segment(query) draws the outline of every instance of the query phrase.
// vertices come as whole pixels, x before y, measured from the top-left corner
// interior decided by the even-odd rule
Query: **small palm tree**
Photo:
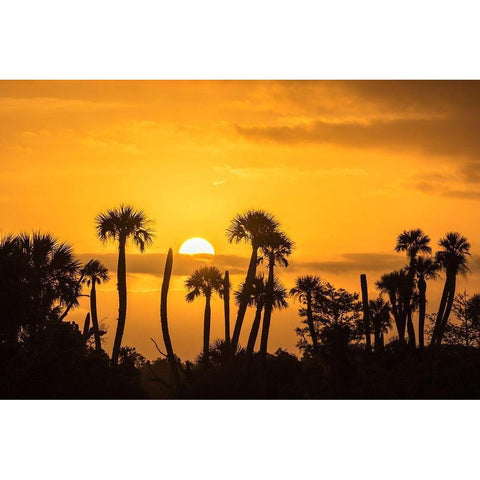
[[[126,245],[129,239],[143,253],[146,246],[151,244],[153,234],[150,227],[151,221],[146,217],[144,212],[127,205],[122,205],[118,208],[109,210],[98,215],[95,220],[98,238],[103,242],[110,240],[118,242],[117,286],[119,299],[119,311],[117,327],[112,354],[112,364],[117,366],[126,321],[127,303],[126,266]]]
[[[426,299],[427,279],[435,279],[438,275],[439,265],[432,257],[422,256],[418,256],[415,260],[413,267],[417,277],[417,278],[419,309],[419,344],[420,348],[424,348],[424,333],[425,327],[426,305]]]
[[[381,351],[384,347],[384,335],[391,329],[390,307],[389,303],[384,301],[381,296],[376,299],[369,301],[369,309],[371,316],[374,329],[375,345],[375,351]]]
[[[307,322],[313,346],[315,352],[318,352],[318,344],[317,333],[314,326],[312,304],[316,294],[321,288],[321,279],[317,276],[307,275],[296,278],[295,286],[290,291],[290,295],[299,299],[300,302],[305,306],[306,310]]]
[[[291,255],[294,247],[293,241],[289,239],[285,233],[276,231],[271,233],[265,243],[261,248],[264,256],[260,260],[267,259],[268,274],[268,278],[266,286],[266,291],[264,313],[260,349],[261,358],[265,360],[267,352],[268,340],[271,318],[274,302],[274,288],[275,278],[274,269],[277,264],[288,268],[288,262],[287,258]]]
[[[97,351],[101,351],[101,336],[97,313],[96,290],[96,285],[109,280],[110,279],[108,269],[97,260],[91,260],[83,269],[83,281],[90,289],[90,311],[94,332],[95,344],[95,348]]]
[[[263,210],[250,210],[246,212],[238,215],[233,218],[226,232],[228,241],[231,243],[245,242],[250,243],[252,250],[250,261],[244,284],[247,290],[251,289],[253,283],[255,278],[258,256],[258,251],[266,242],[266,240],[270,234],[278,229],[279,224],[273,215]],[[243,300],[239,305],[232,340],[232,352],[236,350],[239,340],[242,326],[248,303]]]
[[[446,276],[444,287],[431,340],[431,345],[436,344],[440,344],[442,340],[454,300],[456,287],[456,279],[458,274],[465,275],[468,271],[468,258],[471,246],[466,237],[456,232],[449,232],[439,241],[439,245],[444,249],[435,253],[435,258],[443,270],[445,270]]]
[[[219,270],[215,267],[203,267],[198,269],[186,280],[185,285],[189,291],[185,297],[187,302],[191,302],[196,298],[203,295],[206,299],[204,315],[203,359],[208,359],[209,353],[210,334],[211,314],[211,298],[214,293],[221,294],[223,287],[223,277]]]

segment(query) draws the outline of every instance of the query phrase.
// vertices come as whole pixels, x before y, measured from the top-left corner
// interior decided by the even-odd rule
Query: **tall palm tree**
[[[391,327],[390,307],[389,303],[384,301],[381,296],[376,299],[369,301],[369,309],[374,329],[374,343],[375,351],[382,351],[384,347],[383,335],[387,333]]]
[[[117,327],[112,354],[112,364],[117,366],[126,321],[127,303],[126,266],[126,245],[129,239],[143,253],[146,246],[152,243],[152,239],[153,233],[150,227],[151,223],[142,210],[137,210],[130,206],[122,204],[119,208],[112,209],[98,215],[95,220],[98,238],[103,242],[110,240],[118,242],[117,286],[119,299],[119,310]]]
[[[215,267],[203,267],[198,269],[186,280],[185,285],[189,291],[185,297],[187,302],[191,302],[196,298],[200,296],[204,296],[206,300],[204,314],[204,326],[203,349],[203,357],[208,360],[209,352],[210,334],[211,312],[211,300],[212,296],[215,292],[221,294],[223,287],[223,277],[219,270]]]
[[[274,287],[275,277],[274,270],[276,265],[287,267],[288,263],[287,257],[291,255],[294,247],[294,242],[283,232],[275,231],[270,234],[268,238],[268,242],[261,246],[263,256],[260,260],[266,259],[268,270],[268,278],[266,286],[266,290],[264,311],[260,349],[261,358],[265,360],[267,352],[268,340],[271,318],[274,302]]]
[[[405,269],[400,270],[385,274],[376,283],[376,287],[383,293],[387,294],[390,302],[391,308],[398,334],[400,344],[405,344],[405,333],[407,317],[406,306],[406,300],[411,294],[411,282]]]
[[[317,276],[308,275],[304,276],[301,276],[296,279],[295,286],[290,291],[290,295],[299,299],[299,300],[305,307],[308,327],[312,341],[314,351],[318,353],[318,341],[317,334],[314,325],[312,305],[316,292],[319,292],[321,288],[321,279]]]
[[[424,348],[424,334],[426,310],[426,298],[427,280],[434,279],[438,276],[439,264],[431,257],[423,256],[419,256],[415,259],[414,270],[417,277],[417,281],[419,301],[419,344],[420,348]]]
[[[407,317],[407,326],[409,338],[409,344],[414,348],[416,345],[415,336],[415,332],[412,320],[412,313],[413,309],[412,302],[415,285],[415,272],[414,268],[416,256],[420,253],[431,254],[430,239],[421,229],[413,229],[408,231],[403,231],[397,238],[397,243],[395,249],[398,252],[406,252],[409,263],[407,271],[410,282],[410,290],[405,298],[405,313]]]
[[[439,245],[444,249],[435,253],[435,258],[446,274],[446,278],[432,337],[431,344],[441,344],[455,296],[456,284],[456,278],[458,274],[465,275],[468,271],[468,256],[470,256],[470,250],[471,246],[466,237],[456,232],[449,232],[439,241]]]
[[[270,234],[278,229],[279,224],[273,215],[263,210],[248,210],[247,212],[238,215],[233,218],[226,232],[229,243],[238,243],[242,241],[250,243],[252,251],[249,265],[244,284],[247,290],[251,289],[255,277],[258,257],[258,250],[265,244],[266,240]],[[242,300],[239,306],[238,310],[232,338],[232,351],[235,352],[238,344],[242,326],[248,303],[246,300]]]
[[[93,328],[94,329],[95,347],[96,351],[101,351],[101,336],[99,326],[97,313],[96,290],[96,285],[109,280],[110,279],[108,269],[101,263],[97,260],[91,260],[83,269],[84,278],[83,282],[90,288],[90,310]]]

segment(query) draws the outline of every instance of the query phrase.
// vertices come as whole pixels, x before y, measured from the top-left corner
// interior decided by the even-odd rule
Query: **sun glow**
[[[206,240],[202,238],[198,237],[194,237],[187,240],[181,245],[179,252],[181,254],[186,254],[190,255],[199,254],[207,254],[214,255],[215,253],[213,246]]]

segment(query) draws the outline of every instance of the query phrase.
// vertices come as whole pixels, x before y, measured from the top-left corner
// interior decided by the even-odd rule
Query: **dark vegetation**
[[[360,294],[336,288],[318,275],[301,275],[289,291],[280,281],[279,272],[288,266],[294,245],[273,215],[258,209],[234,217],[226,232],[231,243],[246,242],[251,246],[251,256],[245,278],[237,290],[233,292],[228,273],[211,266],[196,270],[186,281],[186,301],[202,300],[205,304],[203,348],[195,362],[182,362],[175,354],[175,341],[170,336],[168,323],[181,321],[167,309],[169,285],[174,258],[172,250],[168,251],[160,296],[161,312],[159,321],[164,342],[154,341],[160,356],[156,361],[148,361],[132,347],[121,345],[127,317],[126,244],[131,241],[142,252],[154,239],[150,223],[142,211],[124,205],[96,216],[97,235],[101,241],[115,241],[118,246],[117,284],[119,303],[118,320],[111,357],[104,350],[102,341],[106,331],[98,321],[96,285],[109,280],[109,272],[98,260],[92,259],[84,265],[75,259],[70,245],[58,242],[52,235],[37,233],[6,236],[0,242],[0,395],[4,398],[422,398],[480,398],[480,296],[456,292],[457,275],[467,275],[470,245],[466,238],[455,232],[447,233],[438,243],[438,250],[433,253],[430,238],[419,229],[402,232],[397,239],[396,250],[406,255],[405,268],[382,275],[376,283],[378,298],[369,299],[366,275],[359,275]],[[272,354],[268,353],[270,331],[276,310],[286,308],[294,302],[299,306],[299,325],[296,330],[300,357],[281,349]],[[210,339],[211,301],[216,297],[224,303],[225,336],[221,339]],[[428,282],[443,276],[444,288],[436,314],[426,315]],[[69,321],[68,315],[82,295],[90,298],[90,310],[81,326]],[[246,316],[251,311],[253,321],[246,346],[238,344]],[[231,310],[237,310],[231,330]]]

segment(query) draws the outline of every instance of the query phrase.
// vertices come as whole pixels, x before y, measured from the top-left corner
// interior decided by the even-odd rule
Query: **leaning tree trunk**
[[[232,340],[232,351],[235,352],[238,345],[240,335],[243,322],[248,305],[248,294],[252,287],[253,283],[255,279],[257,260],[257,254],[258,248],[256,245],[252,245],[252,252],[249,266],[244,284],[244,289],[247,294],[241,299],[238,310]]]
[[[85,318],[83,332],[83,336],[86,342],[88,339],[88,335],[90,328],[90,313],[87,313],[86,317]]]
[[[204,315],[204,326],[203,349],[203,355],[205,360],[208,360],[209,356],[210,331],[211,319],[211,300],[210,295],[206,294],[206,301]]]
[[[91,278],[90,306],[91,317],[92,319],[92,324],[94,329],[95,347],[96,351],[101,351],[101,340],[98,321],[96,299],[96,280],[93,278]]]
[[[247,355],[250,356],[253,354],[255,345],[258,335],[260,325],[261,321],[261,316],[263,308],[263,302],[259,302],[257,305],[255,316],[251,329],[247,345]]]
[[[269,273],[266,288],[266,297],[263,321],[260,348],[260,357],[263,363],[266,359],[268,344],[268,340],[271,318],[273,307],[274,276],[274,258],[272,254],[269,260]]]
[[[370,317],[368,297],[368,291],[366,274],[360,274],[361,286],[362,297],[363,313],[363,327],[366,340],[366,351],[369,352],[371,351],[371,346],[370,323]]]
[[[442,341],[448,321],[451,310],[454,300],[455,296],[456,284],[456,275],[452,275],[449,284],[449,292],[446,305],[444,314],[442,319],[442,323],[440,324],[439,329],[437,340],[437,344],[440,345]]]
[[[450,276],[451,275],[447,274],[441,299],[435,323],[434,328],[430,342],[431,346],[436,344],[440,328],[445,311],[445,309],[449,292]]]
[[[119,251],[117,273],[117,286],[119,298],[119,311],[117,327],[112,354],[112,365],[117,365],[126,321],[127,301],[126,270],[126,262],[125,253],[126,239],[119,239]]]
[[[230,290],[229,273],[230,272],[226,271],[224,276],[223,293],[224,307],[225,329],[225,341],[227,344],[230,343]]]
[[[170,365],[175,386],[177,392],[180,385],[180,381],[178,369],[169,333],[167,311],[167,302],[169,285],[170,281],[173,262],[173,253],[171,248],[170,248],[167,255],[161,291],[160,317],[163,339],[167,353],[167,357]]]
[[[426,282],[424,277],[420,276],[418,280],[419,302],[419,345],[420,349],[424,349],[424,333],[426,310]]]

